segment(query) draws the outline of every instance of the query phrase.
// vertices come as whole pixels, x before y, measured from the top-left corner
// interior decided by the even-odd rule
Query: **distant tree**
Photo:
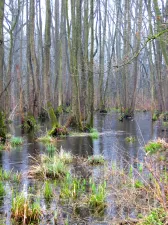
[[[1,0],[3,1],[0,1],[0,96],[3,90],[3,78],[4,62],[4,39],[3,28],[4,12],[4,6],[5,0]],[[2,109],[3,108],[3,104],[2,95],[0,98],[0,109]]]

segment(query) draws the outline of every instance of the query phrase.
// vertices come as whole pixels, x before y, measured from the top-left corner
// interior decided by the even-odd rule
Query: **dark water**
[[[100,133],[99,138],[95,140],[88,136],[84,137],[68,137],[58,140],[57,145],[58,149],[62,148],[67,151],[71,151],[75,155],[85,156],[97,154],[103,154],[106,159],[114,162],[121,168],[125,167],[126,164],[132,164],[136,166],[134,159],[138,158],[138,160],[143,162],[144,157],[143,146],[150,140],[155,139],[158,137],[162,137],[167,138],[167,132],[161,132],[158,123],[153,123],[151,119],[151,114],[147,112],[148,113],[136,113],[135,118],[128,121],[119,122],[118,119],[119,113],[105,114],[96,114],[94,120],[95,128],[97,128]],[[17,122],[10,127],[12,134],[16,136],[24,136],[24,145],[10,151],[0,151],[0,164],[4,170],[12,170],[22,172],[22,174],[26,174],[26,172],[29,168],[32,163],[29,156],[36,156],[44,151],[45,149],[44,145],[34,141],[34,139],[31,135],[27,136],[22,134]],[[5,222],[1,223],[0,224],[10,224],[9,214],[10,208],[11,191],[7,184],[6,189],[8,190],[9,188],[8,195],[5,197],[3,206],[0,212],[7,215],[7,220],[5,217]],[[30,180],[25,175],[22,179],[21,184],[24,191],[27,192],[30,185],[32,185]],[[133,143],[126,143],[125,138],[129,136],[133,136],[137,140]],[[99,174],[99,170],[95,169],[95,174]],[[98,222],[94,224],[102,224]],[[47,128],[42,128],[43,131]],[[45,222],[40,224],[46,224]]]

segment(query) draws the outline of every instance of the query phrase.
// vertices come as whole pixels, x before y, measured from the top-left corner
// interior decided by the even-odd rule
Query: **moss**
[[[6,119],[4,114],[1,110],[0,115],[0,142],[3,142],[4,143],[6,139],[7,129],[5,122]]]
[[[49,136],[55,136],[53,137],[58,136],[65,136],[69,134],[69,133],[66,127],[64,126],[60,127],[56,127],[56,126],[52,128],[48,133]]]
[[[57,117],[61,115],[60,114],[64,113],[63,112],[63,106],[61,105],[62,106],[58,106],[55,112],[55,113]]]
[[[49,119],[48,114],[46,110],[42,108],[40,114],[39,113],[39,118],[41,121],[45,121],[45,120]]]
[[[33,115],[29,114],[22,120],[22,129],[23,127],[24,131],[29,132],[38,128],[37,122],[34,117]]]
[[[48,102],[47,107],[48,114],[51,122],[52,127],[59,127],[59,126],[56,115],[55,116],[54,110],[50,102]]]
[[[159,111],[155,111],[152,115],[152,121],[157,121],[159,119],[160,113]]]
[[[166,112],[162,114],[163,118],[163,121],[166,121],[164,122],[168,121],[168,112]]]

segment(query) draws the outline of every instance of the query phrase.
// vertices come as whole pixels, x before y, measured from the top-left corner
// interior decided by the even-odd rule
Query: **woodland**
[[[0,224],[39,224],[66,225],[70,224],[93,225],[99,224],[112,225],[168,225],[168,219],[168,0],[0,0]]]
[[[89,127],[93,127],[93,115],[95,110],[106,111],[112,108],[119,108],[125,116],[133,115],[135,109],[168,112],[168,80],[167,73],[168,59],[167,50],[168,44],[167,40],[168,26],[168,1],[150,0],[64,0],[35,0],[0,0],[0,108],[8,115],[20,114],[23,118],[26,111],[36,117],[45,114],[49,104],[55,110],[67,110],[72,113],[70,121],[80,130],[84,130],[83,120]]]

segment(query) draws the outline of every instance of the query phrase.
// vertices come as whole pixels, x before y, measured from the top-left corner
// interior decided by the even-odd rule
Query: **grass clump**
[[[86,181],[85,179],[81,179],[74,177],[72,177],[68,172],[66,176],[66,177],[63,183],[62,182],[62,186],[60,194],[60,198],[64,200],[75,199],[79,198],[80,196],[86,192]]]
[[[138,225],[163,225],[167,224],[166,221],[166,214],[164,210],[160,208],[156,209],[153,209],[147,217],[145,217],[145,219],[141,222],[138,223]]]
[[[132,136],[128,137],[126,137],[125,140],[127,142],[132,143],[136,141],[136,138]]]
[[[94,156],[89,156],[88,159],[89,164],[93,165],[100,164],[104,164],[105,160],[103,155],[92,155]]]
[[[92,128],[91,127],[89,135],[94,139],[98,139],[99,138],[99,134],[97,130],[98,129]]]
[[[145,150],[147,153],[151,153],[152,154],[157,152],[161,150],[162,146],[162,143],[161,143],[157,141],[151,141],[153,142],[149,142],[146,146],[145,144]]]
[[[105,182],[102,184],[97,185],[93,182],[91,182],[91,193],[88,200],[89,204],[90,209],[91,207],[92,212],[97,214],[101,214],[105,211],[104,210],[106,207],[105,198],[106,200],[106,182]]]
[[[50,157],[44,154],[43,153],[40,157],[40,162],[37,163],[37,165],[31,167],[30,172],[29,170],[29,175],[40,179],[44,179],[45,180],[47,178],[55,179],[56,178],[60,179],[64,177],[67,172],[67,167],[65,163],[58,157],[58,154],[56,154],[52,157]],[[38,161],[34,159],[36,162]]]
[[[11,146],[14,147],[18,146],[23,144],[23,138],[21,137],[11,137],[10,142]]]
[[[53,194],[51,185],[47,180],[44,185],[44,197],[48,202],[51,198],[52,196],[53,198]]]
[[[55,146],[51,143],[49,144],[47,144],[46,149],[47,153],[52,156],[56,150],[56,146]]]
[[[66,164],[71,163],[73,161],[73,157],[71,153],[69,152],[65,152],[62,148],[61,146],[61,149],[59,153],[58,154],[58,158],[59,156],[60,160]]]
[[[143,188],[144,186],[144,185],[140,180],[136,180],[134,184],[134,187],[138,189],[139,188]]]
[[[5,194],[4,184],[1,182],[0,183],[0,198],[2,198]]]
[[[5,149],[5,145],[1,144],[0,145],[0,151],[4,150]]]
[[[55,139],[49,135],[44,135],[46,136],[42,136],[37,139],[37,141],[47,144],[55,141]]]
[[[11,171],[9,171],[3,170],[1,167],[0,172],[0,180],[5,181],[10,180],[11,176]]]
[[[21,224],[28,224],[36,222],[38,222],[42,213],[41,208],[39,202],[37,202],[31,203],[30,199],[25,197],[23,193],[17,193],[15,197],[12,198],[11,216],[14,220],[15,221]]]

